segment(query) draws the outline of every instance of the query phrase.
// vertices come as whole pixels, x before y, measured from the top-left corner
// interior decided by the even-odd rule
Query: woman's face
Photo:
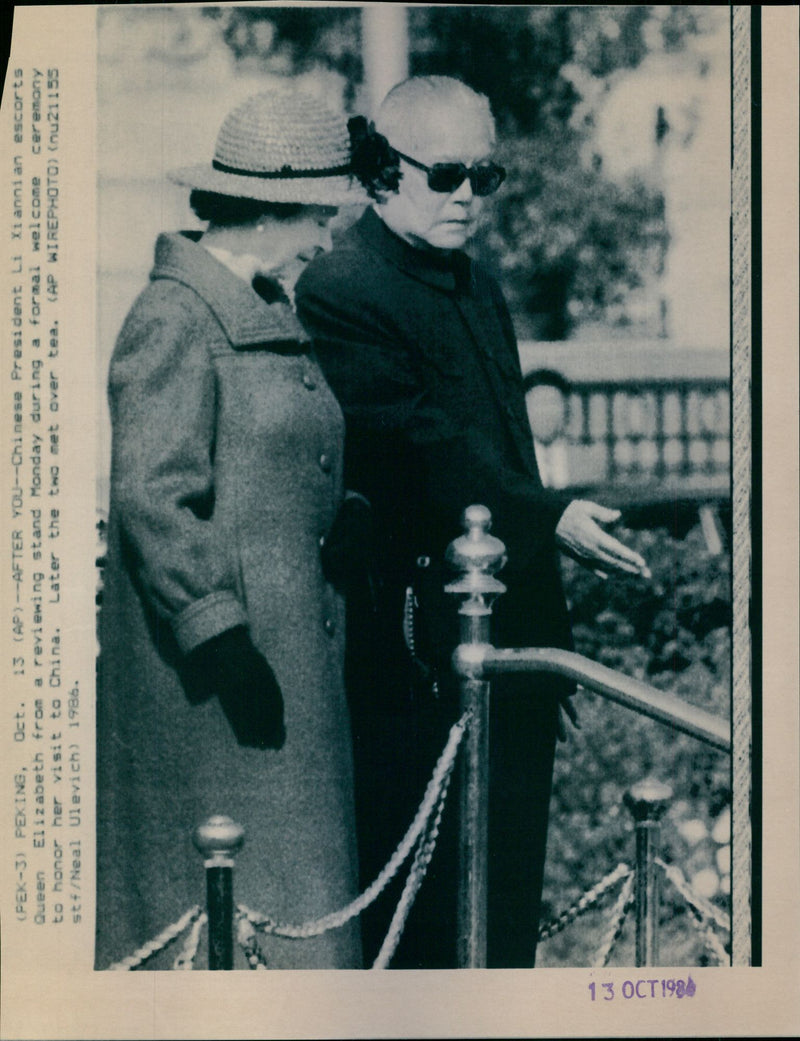
[[[259,256],[263,262],[262,273],[278,278],[285,288],[293,287],[306,265],[320,253],[331,249],[330,223],[337,213],[337,207],[308,205],[294,218],[275,220],[263,219],[257,226],[256,242]]]

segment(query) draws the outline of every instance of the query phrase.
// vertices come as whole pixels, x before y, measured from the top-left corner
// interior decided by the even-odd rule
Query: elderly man
[[[348,675],[354,722],[362,883],[373,881],[410,822],[457,710],[457,691],[447,663],[457,638],[456,603],[446,602],[442,561],[447,544],[460,530],[461,513],[471,502],[488,505],[510,558],[503,576],[509,590],[495,605],[494,639],[500,646],[571,646],[570,630],[557,559],[558,548],[600,571],[644,572],[646,563],[602,528],[620,515],[615,511],[544,489],[538,473],[512,323],[500,290],[488,273],[461,251],[474,232],[484,198],[499,188],[505,172],[493,162],[494,124],[487,99],[450,77],[415,77],[392,88],[371,127],[357,118],[354,164],[374,203],[330,252],[311,263],[297,287],[297,312],[312,335],[319,361],[345,412],[347,482],[371,501],[374,515],[374,564],[369,586],[350,596]],[[490,721],[489,898],[488,966],[525,967],[534,963],[559,703],[567,706],[570,688],[559,680],[514,677],[494,684]],[[438,847],[392,964],[399,967],[455,967],[456,807],[445,813]],[[395,891],[364,915],[365,955],[373,954],[389,922]]]

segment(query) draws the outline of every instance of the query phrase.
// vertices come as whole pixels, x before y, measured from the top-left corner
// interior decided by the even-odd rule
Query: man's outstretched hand
[[[607,578],[610,571],[622,572],[649,578],[651,574],[644,559],[606,531],[602,526],[616,522],[621,516],[620,511],[586,500],[573,500],[563,512],[555,531],[556,542],[560,550],[567,554],[602,578]]]

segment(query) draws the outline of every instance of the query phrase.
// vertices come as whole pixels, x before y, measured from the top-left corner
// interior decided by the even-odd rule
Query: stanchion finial
[[[465,534],[455,539],[448,548],[446,558],[449,564],[461,571],[478,571],[491,574],[501,569],[506,562],[506,548],[502,541],[489,533],[492,522],[491,514],[487,507],[480,505],[471,505],[465,510],[462,518]]]
[[[462,607],[462,613],[487,610],[493,598],[505,592],[507,587],[493,575],[506,564],[506,548],[502,541],[489,533],[491,525],[491,514],[487,507],[480,505],[470,505],[463,514],[464,534],[451,542],[446,553],[447,563],[460,573],[459,577],[445,587],[445,592],[466,597],[465,603]]]
[[[624,795],[624,800],[635,821],[659,820],[672,799],[673,792],[670,786],[654,778],[648,778],[633,785]]]
[[[241,847],[244,841],[244,829],[230,818],[222,815],[213,815],[196,828],[193,834],[193,843],[200,853],[208,860],[227,860],[233,857]]]

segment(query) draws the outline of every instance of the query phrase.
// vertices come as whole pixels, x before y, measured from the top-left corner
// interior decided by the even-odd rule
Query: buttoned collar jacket
[[[133,304],[119,336],[110,365],[109,392],[113,436],[109,531],[101,614],[98,701],[98,969],[127,956],[204,899],[203,859],[192,846],[192,830],[212,814],[226,814],[245,828],[245,845],[236,859],[235,898],[286,923],[303,923],[344,907],[357,893],[350,734],[343,684],[344,609],[341,595],[323,578],[319,542],[330,527],[342,497],[343,418],[288,303],[268,304],[188,234],[160,235],[150,282]],[[198,703],[181,683],[183,661],[196,646],[237,625],[245,625],[255,646],[271,665],[284,697],[286,742],[279,750],[239,745],[215,696]],[[360,966],[357,922],[308,940],[263,939],[269,968],[327,968]]]
[[[357,756],[381,728],[389,731],[432,699],[441,706],[443,719],[455,716],[449,656],[457,640],[457,602],[441,593],[447,575],[442,563],[447,543],[462,532],[461,516],[468,505],[480,502],[492,511],[493,531],[507,545],[508,563],[501,576],[509,591],[494,604],[493,639],[498,646],[572,646],[554,538],[555,527],[570,497],[543,488],[537,468],[512,322],[498,285],[485,269],[461,251],[445,254],[417,250],[392,232],[371,208],[341,236],[333,252],[314,260],[296,287],[298,315],[313,338],[315,351],[346,416],[346,481],[372,501],[377,533],[375,579],[350,626],[348,683],[356,717]],[[493,698],[490,864],[513,860],[510,876],[503,867],[490,868],[489,965],[521,967],[533,963],[555,732],[555,695],[568,689],[555,681],[519,679],[494,686],[510,693]],[[416,723],[407,736],[412,747],[426,725]],[[361,774],[380,769],[366,754]],[[367,790],[362,817],[377,802]],[[408,749],[397,751],[396,764],[411,760]],[[432,926],[419,949],[436,940]],[[419,785],[428,768],[420,766]]]

